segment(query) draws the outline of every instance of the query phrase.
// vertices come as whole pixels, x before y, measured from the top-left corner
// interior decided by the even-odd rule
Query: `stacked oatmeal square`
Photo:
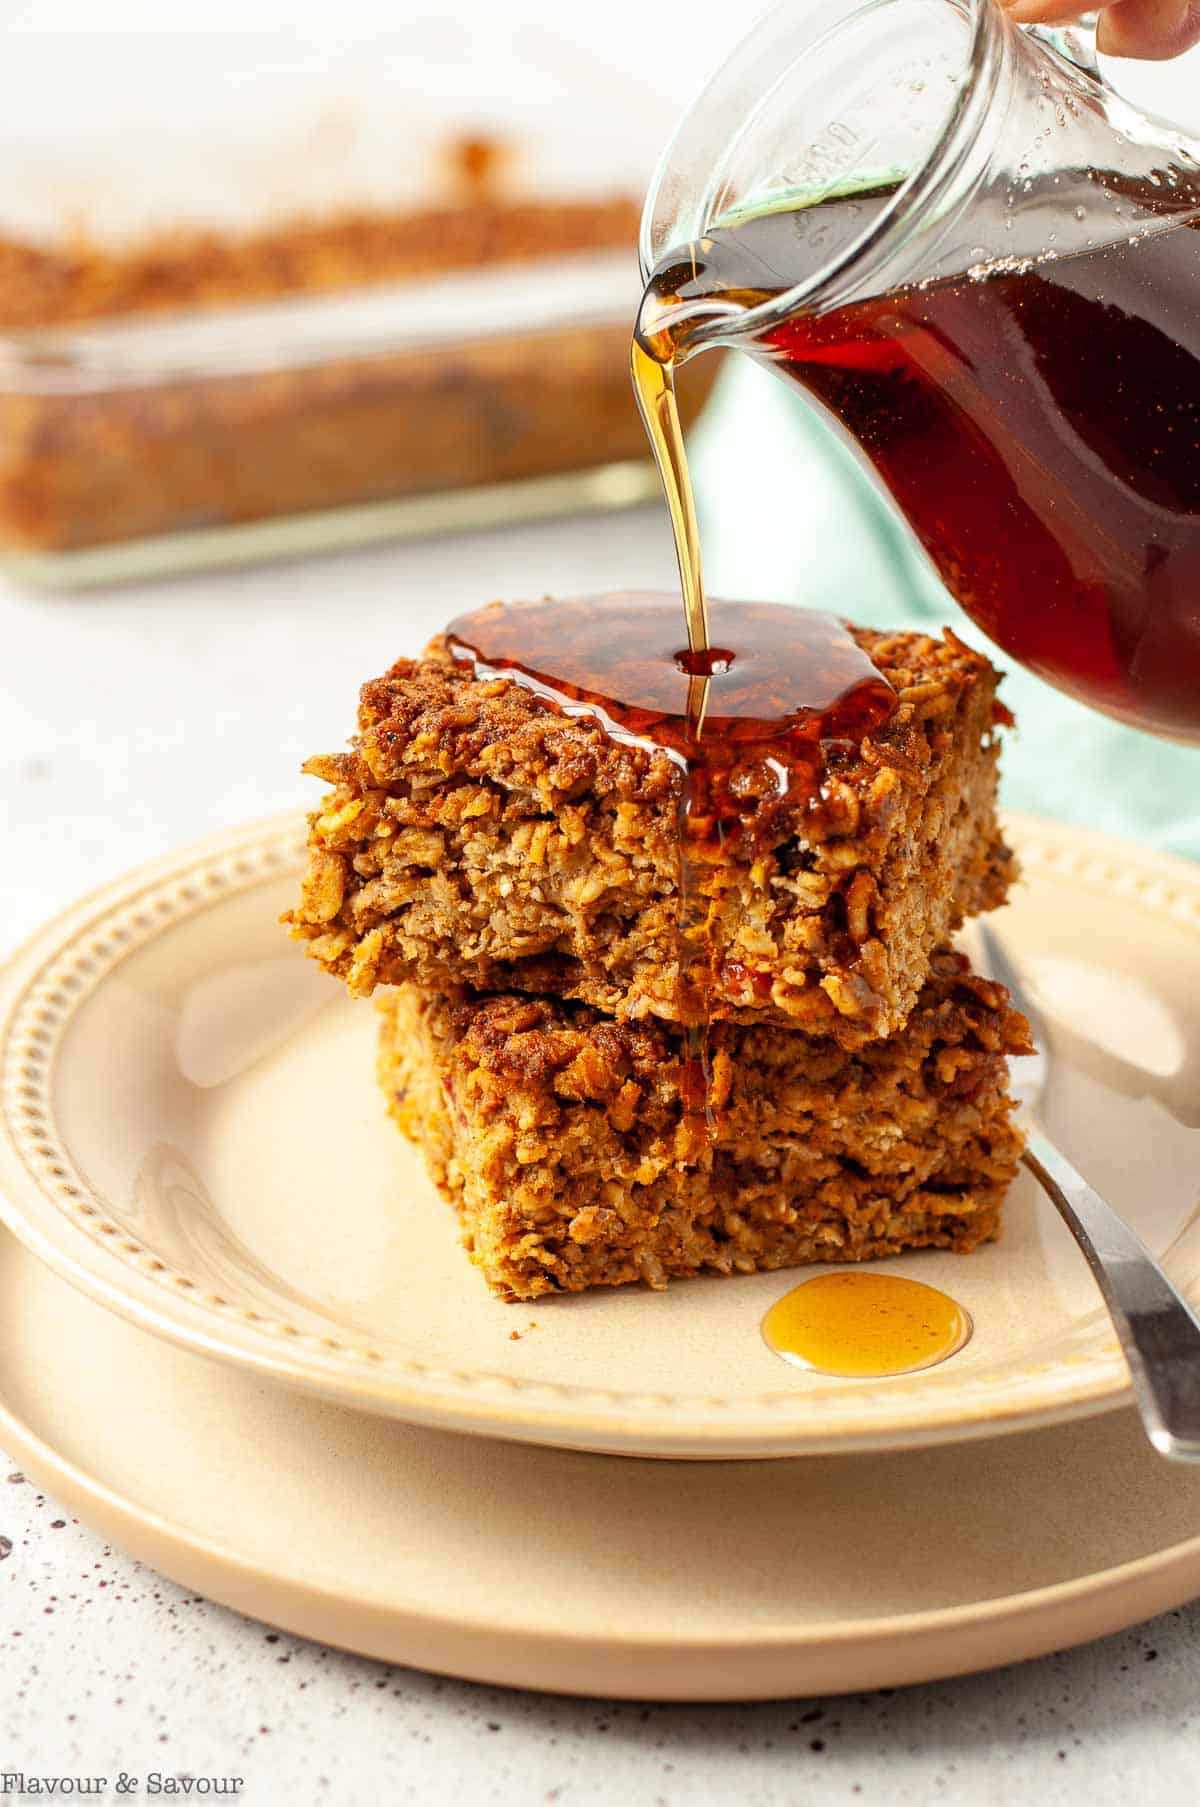
[[[498,1296],[522,1300],[599,1285],[856,1260],[923,1246],[969,1250],[994,1235],[1022,1145],[1010,1118],[1005,1056],[1028,1051],[1028,1029],[1000,986],[977,976],[948,942],[965,917],[1004,902],[1013,864],[996,823],[997,673],[956,638],[850,630],[897,695],[892,717],[856,743],[831,747],[818,794],[801,811],[775,810],[767,843],[729,849],[702,878],[709,941],[708,1134],[698,1138],[688,1117],[688,1030],[680,1020],[680,767],[661,746],[614,733],[598,715],[561,709],[513,675],[475,671],[443,636],[363,689],[353,750],[307,762],[332,789],[311,819],[308,869],[289,926],[311,955],[359,996],[382,992],[381,1082],[395,1120],[423,1149],[435,1182],[460,1212],[466,1246]]]

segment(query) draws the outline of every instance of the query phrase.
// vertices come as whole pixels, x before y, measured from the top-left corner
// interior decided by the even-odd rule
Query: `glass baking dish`
[[[98,33],[78,4],[47,0],[34,21],[17,21],[0,157],[19,177],[0,198],[0,560],[30,582],[71,585],[583,509],[625,507],[657,493],[628,379],[629,332],[639,290],[635,240],[638,205],[662,121],[614,121],[610,79],[595,59],[535,28],[531,37],[467,7],[450,29],[440,15],[408,16],[383,39],[375,9],[347,5],[332,54],[326,8],[257,8],[252,29],[207,27],[195,36],[132,0]],[[701,366],[682,400],[694,414],[714,374]]]

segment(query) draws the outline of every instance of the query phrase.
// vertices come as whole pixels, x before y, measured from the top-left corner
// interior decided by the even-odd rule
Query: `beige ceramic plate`
[[[761,1314],[795,1279],[786,1275],[681,1282],[662,1297],[632,1288],[516,1308],[495,1303],[457,1246],[454,1218],[431,1191],[418,1158],[389,1125],[373,1083],[375,1012],[349,1001],[284,939],[275,917],[293,893],[302,827],[291,819],[245,829],[158,863],[84,902],[34,939],[0,982],[3,1117],[0,1138],[0,1214],[33,1251],[86,1292],[159,1334],[339,1401],[414,1422],[583,1448],[671,1456],[769,1456],[947,1441],[1104,1409],[1126,1398],[1125,1371],[1087,1272],[1065,1230],[1026,1177],[1013,1190],[1005,1239],[970,1258],[918,1254],[893,1266],[952,1291],[977,1327],[969,1347],[939,1369],[881,1383],[830,1380],[786,1367],[761,1343]],[[1057,826],[1014,823],[1027,878],[1002,925],[1047,1006],[1060,1063],[1051,1119],[1068,1152],[1128,1215],[1184,1288],[1200,1299],[1200,870]]]
[[[0,1230],[0,1444],[31,1476],[117,1544],[194,1590],[291,1630],[385,1659],[499,1683],[639,1698],[756,1698],[859,1689],[928,1679],[1016,1660],[1102,1635],[1177,1604],[1200,1590],[1200,1471],[1171,1469],[1148,1450],[1130,1413],[964,1448],[789,1460],[764,1465],[634,1462],[472,1438],[372,1418],[270,1386],[147,1336],[66,1286]]]

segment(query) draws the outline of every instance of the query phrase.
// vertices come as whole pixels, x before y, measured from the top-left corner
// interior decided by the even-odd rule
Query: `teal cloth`
[[[711,594],[784,600],[831,609],[866,625],[928,629],[947,623],[1007,671],[1002,694],[1017,717],[1018,729],[1005,737],[1003,796],[1007,806],[1062,818],[1200,859],[1200,750],[1161,741],[1109,721],[1005,660],[952,601],[905,526],[836,431],[778,379],[739,354],[729,354],[709,408],[694,435],[693,463],[707,586]]]

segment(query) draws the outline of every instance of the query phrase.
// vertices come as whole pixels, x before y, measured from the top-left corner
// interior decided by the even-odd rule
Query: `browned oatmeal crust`
[[[460,269],[609,246],[623,247],[636,237],[640,205],[630,198],[561,202],[484,199],[404,212],[347,212],[328,219],[298,219],[258,232],[235,234],[198,230],[169,232],[122,250],[82,242],[67,248],[48,249],[0,235],[0,328],[42,327],[141,313],[212,307],[426,276]]]
[[[305,769],[335,787],[311,818],[308,870],[300,904],[286,919],[314,957],[362,996],[382,982],[535,991],[576,998],[621,1018],[676,1015],[680,773],[666,752],[615,741],[593,719],[563,716],[509,679],[476,680],[436,639],[424,660],[402,659],[362,691],[357,739],[350,752],[311,759]],[[770,831],[754,850],[713,861],[701,880],[718,957],[711,1002],[715,1016],[741,1022],[767,1019],[853,1046],[902,1026],[927,975],[929,954],[970,914],[1003,902],[1013,866],[995,819],[997,675],[987,661],[955,638],[854,629],[855,638],[899,693],[896,714],[875,736],[831,750],[819,800],[790,814],[773,801]]]
[[[1022,1140],[1011,1122],[1005,1056],[1029,1051],[1028,1028],[1000,986],[974,976],[962,956],[942,951],[903,1032],[855,1051],[762,1026],[719,1025],[712,1034],[716,1138],[697,1155],[681,1128],[679,1032],[662,1022],[617,1023],[583,1005],[521,996],[436,995],[406,987],[384,998],[379,1074],[393,1117],[425,1153],[434,1180],[460,1213],[465,1243],[495,1292],[511,1300],[642,1279],[661,1287],[669,1276],[757,1271],[820,1261],[850,1261],[927,1245],[965,1251],[996,1235],[1002,1198],[1015,1173]]]

